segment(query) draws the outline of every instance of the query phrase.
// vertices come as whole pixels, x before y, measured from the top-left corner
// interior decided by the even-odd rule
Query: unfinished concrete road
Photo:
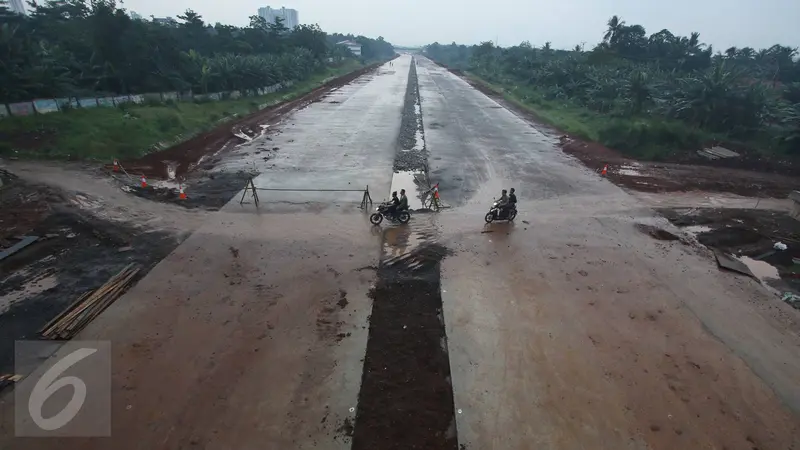
[[[400,442],[411,434],[436,444],[415,448],[520,449],[787,449],[800,447],[800,352],[796,311],[773,299],[755,281],[719,272],[703,249],[679,242],[658,241],[636,229],[638,222],[667,227],[641,200],[630,196],[559,151],[553,139],[429,61],[419,57],[418,73],[426,144],[434,182],[440,182],[442,199],[452,207],[437,215],[415,215],[410,225],[381,232],[357,211],[358,193],[263,192],[261,209],[235,200],[217,213],[81,334],[79,339],[109,339],[113,346],[112,437],[97,439],[14,439],[10,404],[0,406],[0,449],[303,449],[398,448],[372,442]],[[260,187],[333,188],[368,185],[377,199],[388,194],[411,58],[405,56],[289,116],[275,133],[242,146],[219,166],[235,170],[256,165]],[[509,186],[517,187],[521,212],[515,224],[482,222],[492,198]],[[380,316],[389,332],[369,345],[385,344],[371,355],[367,344],[372,284],[387,292]],[[357,411],[378,416],[430,404],[438,417],[358,421],[353,444],[349,438]],[[420,265],[430,271],[424,293],[406,282]],[[430,385],[416,386],[408,367],[436,370]],[[368,384],[375,398],[360,398],[366,358],[375,377]],[[408,315],[402,300],[425,313],[425,322]],[[410,261],[402,278],[391,272],[394,263]],[[446,346],[437,328],[442,315],[446,326]],[[278,147],[276,158],[264,160],[261,152]],[[380,282],[373,271],[383,257]],[[400,391],[402,402],[385,394]],[[381,368],[395,379],[380,378]],[[373,426],[360,434],[363,422]]]
[[[704,252],[679,242],[659,241],[636,230],[635,223],[666,224],[637,200],[557,150],[554,139],[503,108],[449,72],[420,57],[418,70],[427,142],[435,182],[441,182],[443,199],[456,207],[440,216],[440,228],[451,237],[444,243],[457,253],[442,262],[441,286],[451,366],[459,443],[475,449],[673,449],[677,448],[784,449],[800,446],[800,353],[796,312],[770,295],[753,280],[720,272]],[[508,187],[517,187],[521,212],[515,223],[482,224],[492,198]]]
[[[80,334],[79,339],[111,340],[113,351],[112,437],[91,439],[14,439],[11,404],[3,405],[0,448],[83,449],[344,449],[349,448],[348,429],[354,417],[367,337],[367,319],[371,304],[367,296],[380,252],[380,233],[372,234],[368,220],[357,208],[361,195],[333,200],[326,194],[303,193],[301,198],[261,193],[262,207],[257,210],[251,203],[240,207],[238,197],[208,220],[140,282]],[[410,59],[405,56],[364,77],[289,117],[281,132],[241,148],[242,155],[254,152],[261,145],[281,147],[276,169],[255,180],[259,186],[336,188],[349,185],[370,185],[377,191],[388,191]],[[293,214],[278,214],[273,211],[290,208]]]

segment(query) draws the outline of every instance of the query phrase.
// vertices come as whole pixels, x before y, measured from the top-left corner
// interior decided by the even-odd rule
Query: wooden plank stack
[[[0,375],[0,391],[9,386],[19,381],[23,378],[21,375],[5,374]]]
[[[131,285],[139,269],[130,264],[100,287],[93,291],[86,292],[40,330],[41,336],[46,339],[71,339],[127,290]]]

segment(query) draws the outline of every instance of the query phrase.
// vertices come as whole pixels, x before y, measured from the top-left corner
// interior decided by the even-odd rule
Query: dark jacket
[[[402,195],[400,196],[400,200],[399,207],[402,209],[407,209],[408,207],[408,200],[406,195]]]
[[[513,193],[512,192],[509,196],[509,204],[515,205],[517,202],[517,198],[515,194]]]

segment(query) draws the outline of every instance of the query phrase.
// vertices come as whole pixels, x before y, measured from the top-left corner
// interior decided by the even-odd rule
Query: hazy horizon
[[[255,0],[228,0],[224,3],[183,0],[126,0],[122,6],[143,16],[175,17],[190,8],[200,14],[206,22],[243,26],[263,6],[292,8],[298,10],[301,24],[318,24],[327,32],[359,34],[374,38],[381,36],[393,44],[401,46],[419,46],[437,42],[444,44],[455,42],[469,45],[491,40],[502,46],[516,45],[526,40],[539,47],[549,40],[554,48],[569,48],[585,43],[587,49],[601,40],[608,18],[616,14],[629,24],[640,24],[651,34],[665,28],[678,35],[688,35],[694,31],[700,32],[701,42],[712,45],[715,50],[722,51],[732,46],[762,48],[776,44],[800,46],[800,28],[796,25],[800,14],[800,2],[793,0],[710,0],[703,2],[680,0],[669,2],[650,2],[638,0],[621,0],[614,2],[586,0],[562,0],[544,8],[518,0],[501,0],[464,7],[465,2],[450,0],[407,0],[403,7],[390,6],[386,0],[350,0],[346,2],[326,2],[319,0],[294,0],[284,3],[268,3]]]

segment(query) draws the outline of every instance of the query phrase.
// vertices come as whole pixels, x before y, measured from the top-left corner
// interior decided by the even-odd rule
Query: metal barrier
[[[367,185],[364,190],[358,189],[302,189],[280,188],[260,188],[255,186],[252,178],[250,178],[246,185],[239,203],[242,205],[248,192],[252,192],[252,197],[257,208],[260,204],[257,191],[276,191],[299,192],[363,192],[362,200],[359,208],[363,209],[373,205],[373,201],[369,192],[369,188]]]

